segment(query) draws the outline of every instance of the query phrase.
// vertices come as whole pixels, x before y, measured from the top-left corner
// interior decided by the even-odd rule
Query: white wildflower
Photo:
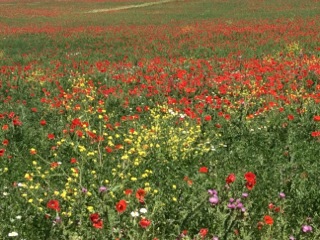
[[[138,217],[139,215],[140,214],[136,211],[132,211],[134,212],[131,212],[131,216],[134,217]]]
[[[9,237],[13,237],[18,236],[18,233],[16,232],[12,232],[8,234]]]
[[[141,208],[140,211],[140,213],[144,214],[147,213],[147,209],[145,208]]]

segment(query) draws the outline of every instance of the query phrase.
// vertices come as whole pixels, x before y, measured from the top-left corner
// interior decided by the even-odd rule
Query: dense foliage
[[[257,1],[250,0],[242,1],[175,1],[154,6],[103,13],[88,13],[89,10],[139,4],[147,1],[16,1],[2,0],[0,4],[0,195],[0,235],[2,239],[284,239],[318,239],[320,222],[319,164],[320,146],[320,38],[319,11],[319,1]]]

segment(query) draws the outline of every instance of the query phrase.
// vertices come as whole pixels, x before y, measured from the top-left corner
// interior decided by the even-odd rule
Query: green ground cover
[[[319,201],[320,109],[320,48],[319,1],[280,0],[276,1],[228,0],[176,1],[147,7],[93,14],[85,13],[95,9],[140,4],[147,1],[0,1],[0,215],[0,239],[264,239],[320,239]]]

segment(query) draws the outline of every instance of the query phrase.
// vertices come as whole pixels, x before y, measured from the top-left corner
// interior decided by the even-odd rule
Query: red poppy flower
[[[131,195],[133,191],[131,190],[133,189],[126,189],[124,192],[125,195]]]
[[[111,147],[107,146],[106,145],[105,150],[107,153],[112,153],[113,151]]]
[[[287,120],[294,120],[294,116],[290,114],[289,114],[287,118],[289,119]]]
[[[269,225],[272,225],[273,223],[274,222],[272,217],[268,215],[267,214],[264,218],[264,222]]]
[[[135,195],[137,199],[141,202],[144,202],[144,198],[146,194],[145,190],[140,188],[140,190],[139,188],[136,192],[136,195]]]
[[[52,162],[50,165],[51,168],[53,169],[59,166],[59,163],[57,162]]]
[[[22,122],[17,118],[15,118],[15,120],[14,118],[12,122],[14,126],[21,126],[22,124]]]
[[[185,237],[188,233],[188,230],[183,230],[182,233]]]
[[[140,113],[141,111],[142,113],[142,108],[139,106],[137,106],[136,109],[136,111]]]
[[[275,207],[273,203],[269,203],[268,208],[271,210],[275,208],[273,207]]]
[[[254,173],[250,172],[249,172],[245,174],[245,178],[247,182],[246,181],[246,186],[248,190],[252,190],[254,186],[256,183],[256,175]]]
[[[77,136],[81,138],[83,136],[83,132],[81,130],[77,130],[76,132]]]
[[[246,118],[247,120],[255,118],[254,117],[254,115],[253,114],[249,114]]]
[[[248,190],[252,190],[252,189],[256,183],[256,176],[255,174],[251,172],[247,172],[244,176],[247,181],[246,184],[246,186]]]
[[[226,120],[230,120],[231,119],[231,115],[229,114],[225,114],[224,117]]]
[[[40,125],[45,126],[47,124],[46,120],[41,120],[40,123]]]
[[[199,233],[203,239],[204,237],[205,239],[206,234],[207,236],[208,230],[207,228],[203,228],[201,229],[200,229]]]
[[[103,222],[98,213],[94,213],[90,215],[90,219],[93,224],[93,228],[94,227],[98,229],[101,229],[103,226]]]
[[[51,133],[50,132],[47,136],[49,140],[51,140],[55,139],[55,135]]]
[[[256,176],[255,174],[251,172],[247,172],[245,175],[245,179],[249,182],[255,182]]]
[[[57,200],[50,200],[47,204],[47,208],[57,211],[60,211],[59,201]]]
[[[315,131],[311,133],[311,136],[314,137],[320,137],[320,131]]]
[[[0,157],[4,155],[5,151],[5,149],[0,149]]]
[[[127,204],[125,200],[120,200],[116,205],[116,210],[120,213],[124,212],[126,210]]]
[[[100,217],[98,213],[94,213],[90,215],[90,218],[91,222],[95,223],[99,221],[100,219]]]
[[[7,116],[9,116],[7,117],[11,119],[14,118],[15,114],[14,112],[10,112]]]
[[[255,184],[255,181],[254,183],[252,182],[247,182],[246,185],[245,185],[248,190],[252,190]]]
[[[185,176],[183,180],[186,181],[189,186],[190,186],[194,183],[193,182],[191,179],[190,180],[188,176]]]
[[[281,210],[281,208],[279,207],[275,207],[274,210],[276,212],[280,212]]]
[[[151,223],[151,221],[147,219],[143,218],[144,219],[141,219],[139,223],[140,227],[144,228],[144,229],[148,227],[149,227],[149,226]]]
[[[233,183],[236,179],[236,177],[234,173],[231,173],[231,175],[230,173],[226,179],[226,183],[229,184]]]
[[[314,116],[313,120],[317,122],[319,122],[320,120],[320,116]]]
[[[3,140],[2,144],[6,146],[9,144],[9,140],[5,139],[6,140]]]
[[[74,164],[78,162],[77,161],[76,158],[71,158],[70,161],[70,163]]]
[[[177,78],[182,79],[187,73],[187,71],[185,70],[178,69],[176,75]]]
[[[97,228],[98,229],[102,229],[103,227],[103,222],[101,219],[95,223],[93,223],[93,227]]]
[[[204,118],[205,121],[211,121],[212,117],[210,115],[206,115]]]
[[[78,118],[76,118],[72,120],[72,123],[73,127],[77,126],[81,126],[82,124],[80,119]]]
[[[208,173],[208,168],[204,166],[202,167],[200,167],[199,172],[200,173]]]

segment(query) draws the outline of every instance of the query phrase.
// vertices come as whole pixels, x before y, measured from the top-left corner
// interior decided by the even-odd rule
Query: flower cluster
[[[90,219],[94,228],[100,229],[103,228],[103,221],[100,217],[99,213],[94,213],[90,215]]]
[[[251,172],[247,172],[245,175],[246,183],[246,187],[248,190],[252,190],[254,186],[256,183],[256,176],[255,174]]]
[[[218,194],[216,190],[214,189],[209,189],[208,191],[209,197],[209,201],[213,206],[218,204],[219,202]]]
[[[242,204],[241,199],[237,199],[235,200],[234,198],[230,198],[229,201],[228,205],[226,206],[230,209],[238,209],[242,211],[240,212],[244,212],[246,211],[246,207],[245,209],[243,202]]]
[[[317,0],[310,4],[289,0],[276,4],[267,4],[263,1],[247,0],[256,15],[260,13],[255,9],[268,9],[267,14],[284,14],[282,19],[242,19],[228,14],[216,21],[200,20],[190,21],[190,14],[204,11],[207,19],[207,5],[219,9],[223,4],[208,3],[195,5],[190,1],[169,3],[182,12],[194,10],[188,14],[176,14],[189,21],[171,21],[167,24],[168,8],[159,8],[148,24],[100,24],[115,14],[83,15],[80,20],[74,18],[73,11],[78,13],[88,8],[130,3],[130,0],[81,0],[76,5],[64,0],[63,8],[52,1],[33,3],[0,4],[0,47],[0,68],[0,199],[12,212],[0,207],[1,223],[0,239],[9,237],[55,239],[170,239],[175,235],[179,239],[251,239],[269,239],[284,236],[294,238],[318,238],[319,219],[302,221],[306,215],[312,215],[319,199],[317,165],[320,137],[320,96],[319,19],[308,15],[314,15],[320,5]],[[286,18],[288,6],[297,14],[302,17]],[[145,20],[145,14],[137,14],[135,21]],[[244,11],[223,10],[224,14],[230,12],[240,14]],[[284,190],[270,201],[269,196],[275,196],[280,189]],[[39,24],[48,18],[55,21]],[[153,9],[139,8],[144,13]],[[130,15],[132,11],[116,13]],[[52,5],[52,11],[45,10]]]

